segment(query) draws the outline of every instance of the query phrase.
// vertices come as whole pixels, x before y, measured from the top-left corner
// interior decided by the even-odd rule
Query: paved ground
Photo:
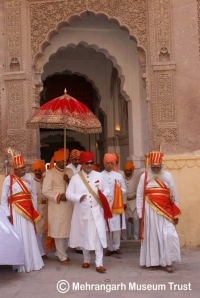
[[[122,297],[126,298],[131,297],[142,297],[147,298],[152,297],[173,298],[200,298],[200,248],[192,249],[182,249],[182,264],[175,264],[175,272],[171,274],[159,269],[154,270],[152,269],[142,268],[138,265],[139,255],[139,247],[137,243],[131,242],[129,243],[124,243],[122,247],[123,255],[114,255],[110,257],[104,257],[104,265],[107,269],[106,274],[100,274],[95,271],[94,258],[94,253],[90,269],[81,269],[83,260],[81,255],[76,254],[73,250],[69,250],[70,263],[70,267],[61,266],[54,254],[50,255],[49,259],[45,260],[45,267],[40,271],[28,273],[19,273],[13,272],[11,266],[0,266],[0,298],[52,298],[50,297],[58,298],[65,297],[69,298],[84,297],[98,298],[102,297],[117,298]],[[70,288],[68,292],[62,294],[58,292],[57,287],[58,280],[64,280],[68,281]],[[141,285],[152,288],[151,290],[140,289]],[[62,282],[61,289],[66,290],[66,285]],[[85,288],[96,284],[96,289]],[[105,289],[97,289],[97,287],[105,287]]]

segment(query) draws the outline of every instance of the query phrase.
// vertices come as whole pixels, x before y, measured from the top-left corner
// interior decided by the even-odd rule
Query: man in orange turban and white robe
[[[70,232],[72,214],[73,206],[71,202],[66,199],[65,195],[65,191],[70,179],[73,175],[73,171],[67,167],[65,170],[65,175],[64,172],[64,151],[65,150],[61,149],[53,153],[54,155],[51,160],[49,170],[46,175],[43,182],[42,194],[48,199],[48,236],[55,239],[55,244],[58,258],[60,259],[62,265],[68,265],[68,259],[66,251],[68,246],[68,240]],[[66,150],[66,159],[68,159],[69,152],[70,151]],[[54,167],[54,162],[57,164]]]
[[[35,176],[34,179],[36,187],[37,195],[37,210],[41,216],[40,220],[36,223],[36,231],[40,236],[43,243],[44,240],[44,229],[46,220],[47,208],[47,200],[42,194],[42,186],[43,184],[44,174],[46,170],[44,161],[38,160],[36,160],[32,165],[32,169],[34,173]]]
[[[80,162],[80,157],[81,151],[77,150],[78,149],[73,149],[70,153],[70,162],[67,166],[67,168],[73,169],[72,170],[74,174],[76,174],[80,171],[81,167]]]
[[[140,257],[140,266],[153,267],[162,266],[164,270],[170,273],[174,271],[172,264],[174,262],[180,262],[181,258],[180,253],[180,248],[179,239],[176,230],[176,226],[180,212],[179,208],[177,207],[178,203],[178,199],[176,190],[172,175],[163,169],[162,162],[162,158],[163,154],[160,152],[150,152],[149,157],[150,165],[147,173],[142,173],[139,183],[137,191],[136,205],[141,224],[140,236],[143,241],[141,246]]]
[[[136,207],[136,192],[139,180],[139,175],[135,176],[134,169],[135,169],[133,161],[132,160],[127,162],[124,165],[124,171],[123,176],[125,181],[127,193],[126,191],[126,208],[125,212],[126,222],[126,235],[127,239],[132,239],[132,238],[136,240],[139,239],[139,218],[137,214]]]
[[[40,218],[40,214],[36,211],[37,207],[37,200],[36,189],[34,181],[31,175],[26,173],[26,165],[22,155],[16,155],[13,159],[13,163],[14,173],[7,176],[4,181],[2,191],[2,196],[1,200],[2,208],[12,224],[18,233],[23,243],[24,248],[25,260],[24,265],[18,267],[18,272],[29,272],[35,270],[40,270],[44,265],[38,246],[35,231],[35,224]]]
[[[113,203],[114,201],[115,183],[117,183],[121,189],[123,197],[126,193],[126,188],[124,180],[121,174],[116,171],[117,170],[116,165],[116,156],[108,153],[104,155],[103,163],[104,163],[105,170],[101,172],[104,179],[108,184],[110,190],[110,194],[107,199],[111,210],[112,210]],[[109,219],[108,220],[109,225],[110,233],[107,232],[107,236],[108,248],[107,253],[106,251],[105,256],[110,256],[113,254],[121,254],[120,245],[121,231],[125,229],[126,229],[125,218],[125,214],[124,212],[121,214],[114,214],[113,212],[113,217]]]

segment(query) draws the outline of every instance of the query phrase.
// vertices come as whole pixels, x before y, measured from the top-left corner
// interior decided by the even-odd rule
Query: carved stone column
[[[19,153],[23,154],[26,160],[31,160],[37,157],[37,149],[38,145],[37,140],[37,132],[35,131],[26,129],[26,121],[30,115],[32,110],[32,100],[33,94],[31,86],[32,84],[32,72],[31,67],[32,63],[31,59],[30,28],[29,22],[30,18],[29,13],[29,2],[24,0],[12,1],[7,0],[5,3],[6,29],[7,29],[6,40],[6,71],[4,74],[4,80],[6,84],[7,109],[7,113],[4,117],[5,122],[7,122],[7,142],[6,146],[11,146]]]
[[[173,60],[172,28],[171,22],[171,0],[148,0],[149,26],[148,58],[148,72],[147,81],[148,85],[149,115],[150,150],[157,150],[160,142],[162,143],[162,149],[167,153],[177,152],[178,146],[178,134],[176,116],[176,108],[174,94],[174,73],[176,64]]]

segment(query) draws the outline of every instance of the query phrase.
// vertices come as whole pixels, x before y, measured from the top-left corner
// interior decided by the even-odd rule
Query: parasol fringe
[[[71,130],[72,128],[71,126],[66,125],[66,126],[62,124],[53,124],[41,123],[37,123],[31,124],[33,123],[27,123],[26,126],[27,128],[32,129],[42,128],[57,129],[63,129],[65,128]],[[102,132],[102,128],[85,128],[75,127],[73,126],[73,130],[77,132],[88,134],[89,133],[100,133]]]

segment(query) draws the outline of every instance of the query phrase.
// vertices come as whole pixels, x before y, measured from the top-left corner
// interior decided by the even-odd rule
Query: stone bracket
[[[153,67],[153,71],[155,72],[156,71],[168,71],[175,70],[176,68],[176,62],[169,62],[165,63],[159,62],[154,62],[156,63],[152,63]]]
[[[3,76],[5,81],[14,80],[26,80],[26,73],[23,71],[17,71],[19,72],[14,72],[4,73]]]

